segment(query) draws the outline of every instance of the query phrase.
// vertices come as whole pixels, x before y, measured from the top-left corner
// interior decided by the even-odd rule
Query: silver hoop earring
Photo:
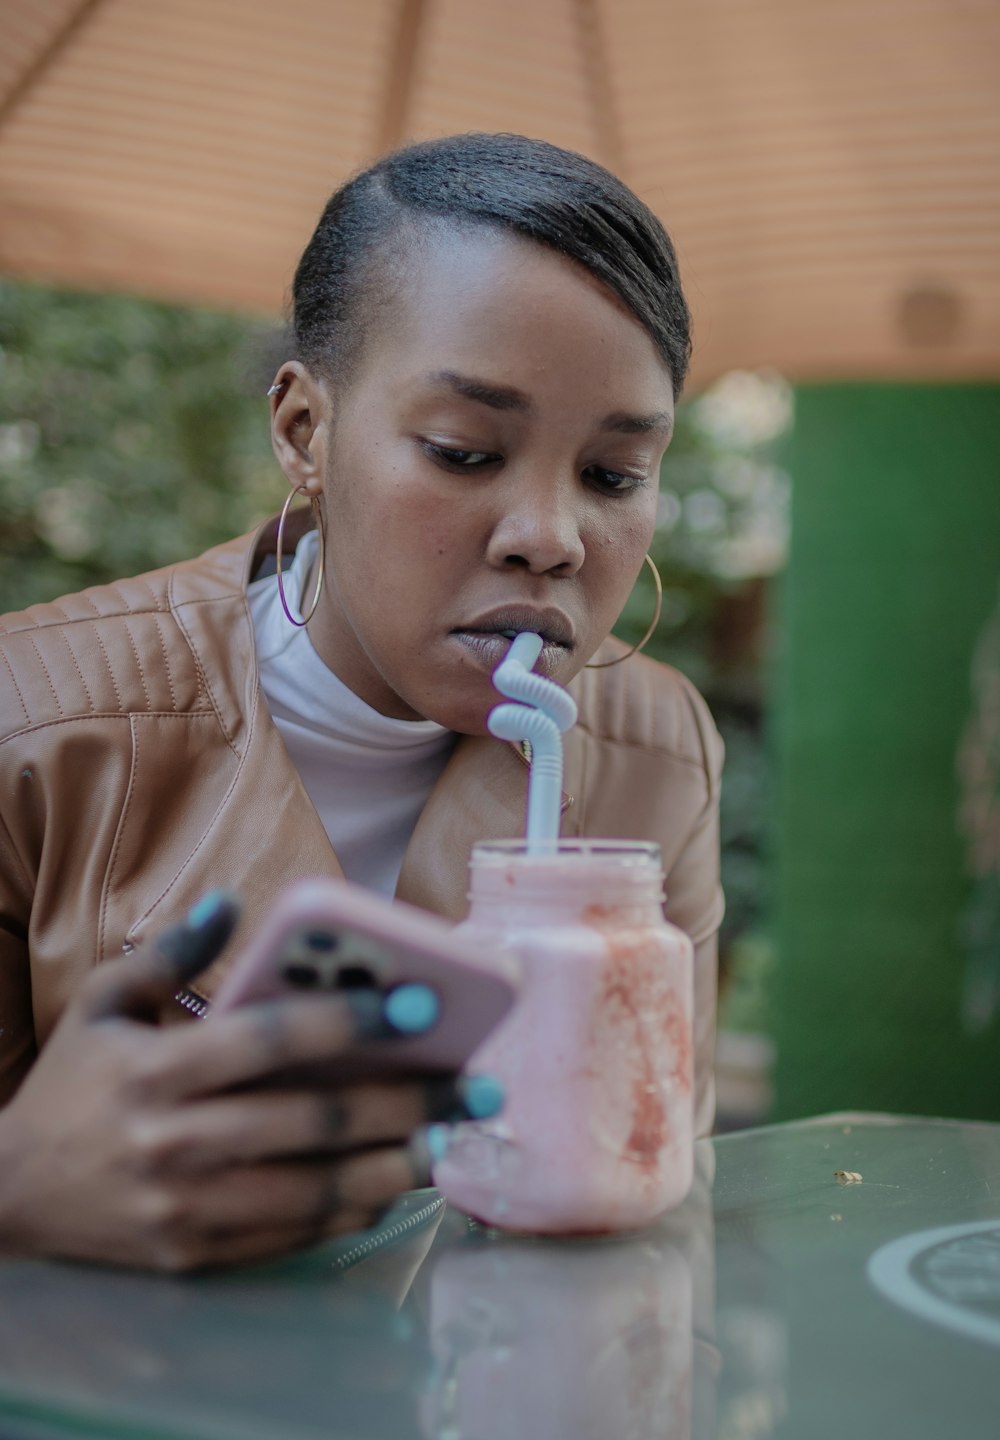
[[[661,578],[652,557],[647,553],[644,559],[652,574],[656,592],[656,599],[653,617],[642,639],[622,655],[605,662],[587,663],[584,669],[597,669],[606,668],[621,663],[642,650],[655,632],[661,615],[663,594]]]
[[[301,620],[296,619],[291,612],[285,594],[282,570],[284,531],[291,504],[296,494],[308,492],[306,486],[299,486],[289,492],[281,511],[276,538],[276,570],[280,603],[289,622],[298,628],[306,626],[314,615],[322,592],[325,574],[326,528],[322,508],[318,497],[309,497],[319,532],[319,562],[315,589],[308,612]]]

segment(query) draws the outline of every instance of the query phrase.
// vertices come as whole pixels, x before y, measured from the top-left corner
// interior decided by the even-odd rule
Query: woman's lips
[[[497,634],[511,638],[520,633],[529,632],[538,634],[545,642],[568,648],[572,647],[575,638],[572,620],[559,606],[534,607],[514,603],[497,605],[470,616],[461,624],[455,627],[457,632]]]
[[[492,672],[506,656],[512,642],[513,637],[497,631],[463,630],[453,630],[450,635],[484,668]],[[545,641],[541,652],[533,668],[536,672],[551,675],[563,664],[569,651],[567,646],[553,641]]]

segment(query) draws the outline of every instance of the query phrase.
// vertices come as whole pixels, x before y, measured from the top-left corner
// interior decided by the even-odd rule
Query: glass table
[[[498,1236],[447,1209],[434,1190],[408,1195],[378,1230],[275,1265],[215,1276],[169,1279],[58,1263],[11,1260],[0,1264],[0,1433],[8,1440],[79,1436],[118,1440],[606,1440],[825,1440],[842,1436],[962,1440],[1000,1434],[1000,1125],[845,1114],[733,1134],[699,1143],[697,1185],[683,1208],[638,1236],[552,1242]]]

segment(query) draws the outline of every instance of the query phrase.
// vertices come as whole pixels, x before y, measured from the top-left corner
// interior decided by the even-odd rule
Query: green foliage
[[[787,548],[790,481],[780,460],[791,421],[791,392],[781,377],[737,372],[679,408],[675,434],[662,468],[659,524],[651,551],[664,582],[663,618],[647,652],[682,669],[706,696],[727,748],[721,811],[722,868],[727,907],[719,944],[739,990],[743,964],[754,967],[769,921],[769,841],[773,799],[773,774],[766,734],[769,664],[773,645],[768,604],[768,583],[784,564]],[[645,569],[617,629],[630,642],[642,637],[656,598]],[[741,1017],[755,1007],[742,1006]]]
[[[241,532],[278,506],[285,489],[270,452],[261,388],[252,394],[248,378],[253,346],[264,344],[258,327],[242,319],[115,296],[67,295],[35,286],[0,282],[0,610],[19,609],[38,600],[162,565]]]
[[[678,665],[705,692],[735,685],[757,704],[761,674],[758,634],[748,635],[744,644],[730,645],[719,631],[735,621],[743,598],[751,604],[756,582],[774,575],[783,566],[787,550],[790,479],[780,464],[781,446],[791,421],[791,392],[778,376],[737,372],[723,378],[715,387],[678,407],[674,436],[663,464],[658,525],[651,552],[664,581],[663,615],[649,652]],[[616,630],[624,638],[637,641],[644,632],[656,600],[651,580],[644,570]]]

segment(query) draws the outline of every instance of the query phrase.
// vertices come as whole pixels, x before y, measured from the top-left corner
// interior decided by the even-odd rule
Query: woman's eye
[[[584,478],[608,493],[623,494],[645,486],[648,482],[647,477],[633,474],[613,471],[600,466],[593,465],[586,468],[583,473]]]
[[[429,442],[424,442],[424,451],[433,459],[450,467],[458,469],[475,469],[489,462],[498,460],[500,457],[490,452],[476,451],[443,446]]]

